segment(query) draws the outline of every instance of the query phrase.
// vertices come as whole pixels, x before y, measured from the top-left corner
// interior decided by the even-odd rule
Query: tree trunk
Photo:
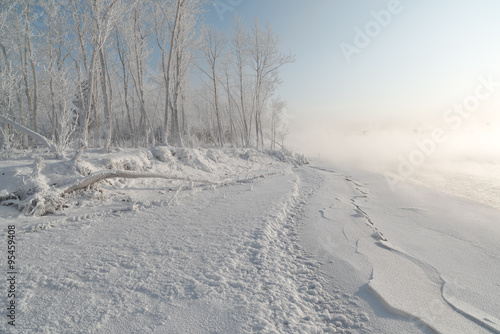
[[[128,93],[128,80],[126,62],[126,54],[125,56],[126,50],[120,44],[120,40],[119,33],[116,27],[116,41],[117,47],[116,47],[119,59],[121,64],[123,77],[124,99],[125,108],[126,108],[128,122],[133,144],[131,145],[136,146],[137,144],[135,119],[132,118],[128,98],[129,94]]]
[[[214,90],[214,104],[216,115],[218,130],[219,143],[220,147],[224,147],[224,142],[222,125],[220,112],[218,102],[218,94],[217,89],[216,74],[215,69],[216,65],[215,60],[213,58],[214,62],[212,66],[212,70]]]
[[[26,69],[25,67],[26,75],[26,81],[29,81],[27,70],[28,57],[29,58],[30,64],[33,80],[33,92],[31,104],[30,106],[31,110],[31,125],[34,131],[38,132],[37,114],[38,106],[38,86],[37,75],[33,58],[33,54],[32,49],[30,31],[30,5],[28,4],[25,14],[26,25],[25,40],[25,53]],[[36,148],[36,139],[33,144]],[[27,92],[28,96],[31,93]],[[31,101],[31,95],[30,98]]]
[[[176,36],[180,19],[181,11],[181,7],[184,1],[185,0],[178,0],[175,20],[174,25],[172,32],[170,47],[168,60],[167,64],[166,85],[165,113],[164,120],[165,144],[167,144],[168,132],[167,125],[168,127],[168,114],[169,108],[171,104],[169,97],[170,93],[170,74],[171,66],[173,55],[174,47],[174,43]],[[173,114],[175,112],[172,110]],[[174,119],[171,120],[174,122]]]
[[[77,151],[73,159],[76,163],[80,160],[83,154],[84,149],[87,147],[88,143],[87,143],[89,119],[90,114],[92,105],[92,98],[94,94],[94,73],[96,65],[96,59],[95,54],[98,50],[94,50],[91,61],[91,66],[88,75],[89,85],[89,89],[87,97],[87,103],[84,110],[85,110],[83,117],[83,122],[81,126],[80,133],[80,138]]]
[[[99,48],[99,56],[101,72],[101,87],[103,96],[104,104],[104,109],[106,128],[105,140],[105,144],[104,149],[108,154],[111,150],[112,128],[112,123],[110,107],[110,102],[108,94],[107,81],[108,83],[107,76],[107,72],[104,51],[103,46]]]

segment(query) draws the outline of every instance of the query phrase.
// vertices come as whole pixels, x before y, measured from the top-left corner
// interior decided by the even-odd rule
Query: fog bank
[[[400,181],[417,182],[444,192],[468,198],[500,209],[500,122],[485,120],[474,120],[466,122],[455,128],[451,125],[428,122],[403,123],[392,121],[365,123],[353,121],[336,121],[332,118],[317,120],[294,120],[288,144],[295,150],[304,154],[311,159],[319,159],[344,168],[357,168],[386,175],[389,185],[395,188]]]

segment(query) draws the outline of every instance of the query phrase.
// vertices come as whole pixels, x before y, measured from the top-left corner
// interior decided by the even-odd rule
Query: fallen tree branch
[[[43,215],[55,213],[61,210],[65,207],[65,202],[64,195],[83,189],[103,180],[115,178],[158,178],[172,180],[188,181],[191,189],[194,182],[208,184],[218,187],[234,184],[245,183],[252,183],[254,180],[267,177],[264,175],[260,175],[242,180],[234,180],[228,179],[218,182],[202,179],[193,179],[190,177],[180,177],[173,175],[168,175],[157,173],[146,173],[117,170],[104,170],[88,176],[63,190],[37,191],[26,191],[22,194],[11,194],[8,196],[0,197],[0,205],[15,206],[20,211],[27,215],[43,216]],[[166,205],[170,205],[178,195],[184,184],[183,182]]]
[[[79,190],[86,188],[97,182],[108,179],[117,178],[157,178],[173,180],[179,180],[210,184],[219,186],[224,184],[229,181],[220,182],[216,182],[202,179],[192,179],[188,177],[181,177],[156,173],[146,173],[134,172],[118,170],[107,170],[95,173],[87,177],[75,184],[69,187],[62,192],[62,194],[67,194]]]
[[[170,205],[175,199],[179,193],[182,188],[182,187],[184,183],[184,181],[183,181],[175,193],[167,204],[167,206],[171,206]]]
[[[63,158],[63,154],[57,145],[44,136],[27,128],[20,124],[6,117],[0,115],[0,121],[8,124],[16,128],[20,131],[32,138],[41,142],[47,147],[54,153],[55,153],[58,159]]]

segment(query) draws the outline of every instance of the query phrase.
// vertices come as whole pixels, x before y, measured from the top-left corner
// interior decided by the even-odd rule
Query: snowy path
[[[497,303],[494,293],[500,288],[493,272],[483,278],[482,285],[470,291],[469,280],[477,279],[472,271],[460,272],[460,285],[453,281],[453,269],[462,270],[459,264],[451,264],[455,253],[431,253],[437,238],[445,236],[435,225],[433,230],[414,222],[414,215],[423,214],[414,206],[393,204],[377,180],[368,175],[360,175],[363,183],[343,174],[300,166],[249,184],[234,185],[213,190],[185,190],[174,206],[161,206],[161,197],[154,203],[135,206],[133,210],[83,214],[77,219],[59,219],[50,229],[33,231],[29,223],[18,223],[19,263],[18,303],[17,333],[326,333],[431,333],[424,323],[441,333],[493,333]],[[476,256],[480,276],[499,268],[498,257],[492,257],[488,263],[481,262],[484,254],[495,255],[495,249],[473,245],[470,240],[462,246],[463,256]],[[479,316],[490,319],[490,331],[470,318]],[[482,241],[483,235],[476,230],[472,237]],[[497,211],[490,211],[490,219],[500,216]],[[6,322],[1,322],[0,331],[6,331]],[[403,223],[391,224],[397,216]],[[496,236],[490,235],[486,241],[492,243]],[[463,308],[468,317],[455,310]],[[410,242],[411,234],[419,240]],[[400,201],[415,200],[408,196]],[[474,248],[480,253],[467,253]],[[385,235],[389,242],[380,242]],[[485,296],[486,289],[493,295]]]
[[[52,229],[19,234],[19,254],[20,268],[18,328],[20,333],[52,333],[56,327],[64,333],[120,333],[124,332],[161,333],[312,332],[361,327],[366,320],[364,313],[351,312],[333,322],[331,312],[341,314],[349,308],[349,300],[323,291],[317,269],[319,265],[304,252],[297,238],[297,215],[312,192],[310,187],[302,184],[295,173],[289,171],[284,175],[279,175],[254,183],[201,192],[183,199],[180,204],[172,207],[159,206],[131,212],[118,212],[98,217],[91,215],[81,221],[57,224]]]

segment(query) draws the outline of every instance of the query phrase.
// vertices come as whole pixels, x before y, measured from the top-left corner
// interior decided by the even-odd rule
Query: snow
[[[3,232],[9,224],[16,224],[18,273],[16,329],[0,321],[0,331],[18,333],[249,333],[500,333],[500,280],[499,210],[483,204],[409,183],[401,183],[394,194],[381,175],[351,169],[345,170],[326,162],[315,161],[310,165],[303,165],[303,157],[273,152],[230,149],[173,149],[162,147],[151,150],[121,150],[104,156],[97,151],[89,151],[78,168],[37,153],[23,154],[12,152],[0,162],[0,197],[5,198],[36,181],[54,191],[101,170],[121,169],[136,172],[152,172],[223,183],[218,186],[177,180],[151,179],[110,179],[64,198],[65,210],[45,216],[26,216],[11,206],[0,206],[0,219]],[[38,156],[45,156],[39,176],[33,177],[34,159]]]
[[[500,268],[499,263],[500,212],[494,208],[410,184],[401,185],[394,194],[380,175],[351,170],[349,174],[356,173],[356,181],[351,177],[346,178],[354,191],[339,198],[351,198],[365,215],[356,215],[367,222],[369,226],[382,232],[389,242],[379,241],[376,235],[361,237],[357,234],[349,239],[356,240],[356,251],[365,256],[374,270],[368,286],[394,311],[418,319],[440,333],[455,333],[460,332],[473,333],[498,331],[500,309],[497,297],[500,293],[498,280]],[[367,196],[359,188],[360,183],[370,190]],[[340,216],[347,216],[347,211]]]
[[[424,168],[420,168],[415,174],[412,179],[420,184],[428,186],[453,195],[471,199],[477,202],[500,209],[500,160],[492,155],[484,156],[469,156],[466,158],[451,157],[447,163],[439,162],[431,163]]]

